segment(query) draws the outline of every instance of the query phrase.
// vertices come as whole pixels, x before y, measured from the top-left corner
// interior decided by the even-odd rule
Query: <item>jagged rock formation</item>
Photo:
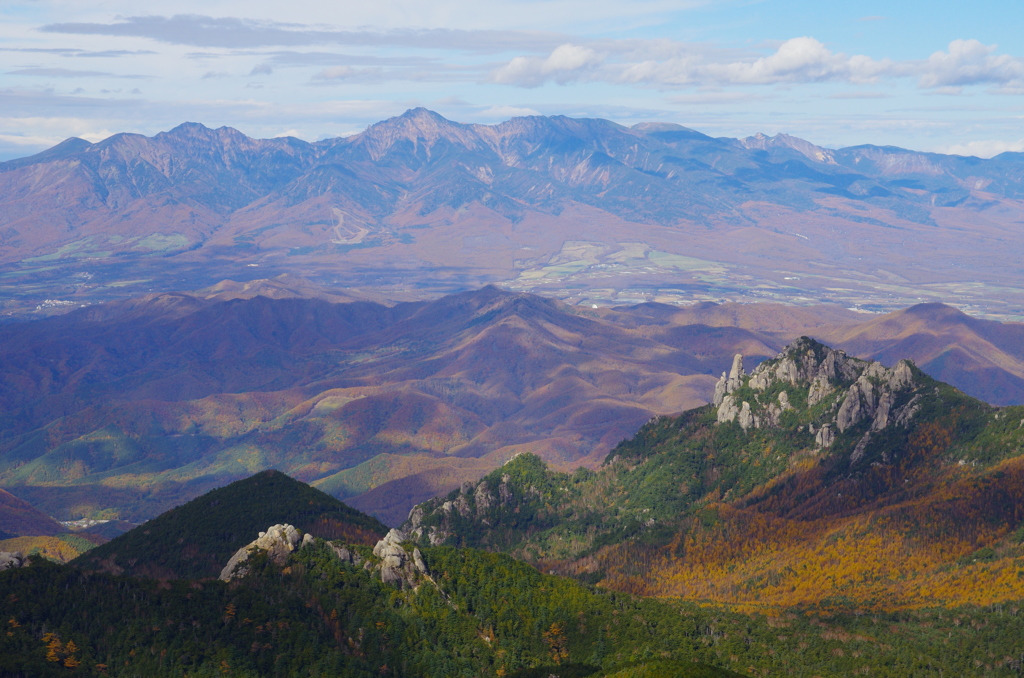
[[[28,566],[29,562],[27,558],[20,552],[4,552],[0,551],[0,571]]]
[[[893,368],[849,356],[845,352],[825,346],[807,337],[801,337],[783,350],[776,358],[763,362],[748,377],[744,372],[742,355],[735,355],[729,374],[724,373],[716,385],[714,404],[717,408],[717,423],[722,424],[736,421],[743,430],[779,427],[784,413],[795,409],[794,402],[817,414],[809,427],[819,449],[828,448],[835,442],[836,436],[865,423],[869,423],[851,457],[851,463],[859,462],[872,435],[891,426],[906,426],[920,408],[921,394],[916,393],[915,369],[909,361],[901,360]]]
[[[357,567],[361,565],[366,569],[379,571],[381,581],[403,588],[416,589],[423,578],[430,579],[426,562],[418,548],[414,548],[410,554],[401,544],[409,541],[409,536],[397,529],[393,529],[373,547],[373,554],[379,561],[367,560],[353,547],[323,541],[341,561]],[[265,552],[270,560],[279,566],[284,566],[291,554],[316,542],[310,533],[303,534],[290,524],[278,524],[270,527],[255,540],[237,551],[223,568],[219,578],[227,582],[243,577],[249,572],[245,564],[256,553]]]
[[[256,540],[238,550],[231,558],[223,569],[219,577],[223,581],[227,581],[244,576],[249,570],[243,565],[255,551],[265,551],[272,562],[283,566],[291,553],[304,546],[313,542],[313,537],[309,534],[302,535],[294,526],[287,524],[280,524],[269,527],[266,532],[261,532]]]
[[[406,525],[413,540],[428,543],[432,546],[443,544],[455,532],[455,524],[459,522],[477,522],[488,527],[492,526],[493,520],[489,515],[513,504],[514,498],[510,483],[511,478],[507,473],[502,473],[497,483],[493,482],[494,473],[477,483],[465,482],[459,490],[454,491],[446,497],[436,499],[414,507],[410,512]],[[424,524],[424,518],[429,513],[435,520],[429,524]],[[440,521],[435,521],[439,515]]]
[[[382,560],[379,565],[381,580],[385,583],[395,584],[401,588],[417,588],[419,581],[419,575],[430,576],[427,567],[420,550],[414,547],[411,554],[401,544],[410,540],[409,535],[397,529],[391,529],[387,535],[376,544],[373,550],[373,554]]]

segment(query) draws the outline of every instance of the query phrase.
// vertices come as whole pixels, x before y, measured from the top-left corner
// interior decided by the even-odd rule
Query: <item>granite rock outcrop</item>
[[[0,571],[28,566],[29,562],[27,558],[20,552],[6,552],[0,551]]]
[[[735,355],[729,374],[723,373],[716,385],[714,403],[719,424],[735,422],[744,430],[780,427],[785,413],[801,408],[812,415],[809,429],[819,450],[832,446],[838,435],[859,427],[865,428],[851,455],[851,464],[861,460],[872,435],[891,426],[907,426],[919,409],[921,396],[916,390],[915,369],[910,361],[902,360],[889,369],[879,362],[865,361],[819,343],[807,337],[802,337],[787,347],[774,358],[763,362],[748,375],[744,371],[742,354]]]
[[[402,588],[418,588],[420,576],[429,576],[429,572],[422,554],[418,548],[414,547],[410,553],[402,544],[409,541],[409,535],[397,529],[391,529],[387,535],[376,544],[373,550],[374,556],[380,558],[379,569],[382,582],[392,584]]]
[[[245,576],[248,572],[245,562],[255,553],[261,551],[266,552],[269,560],[282,567],[290,554],[314,541],[312,535],[302,533],[290,524],[271,525],[265,532],[261,532],[256,540],[238,550],[231,558],[222,570],[219,578],[223,581],[228,581]]]

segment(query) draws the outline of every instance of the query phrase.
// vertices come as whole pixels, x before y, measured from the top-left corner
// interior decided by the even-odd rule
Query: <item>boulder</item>
[[[822,449],[830,447],[834,441],[835,435],[830,425],[826,424],[819,429],[815,435],[815,443],[818,449]]]
[[[20,552],[6,552],[0,551],[0,571],[27,566],[28,564],[28,559]]]
[[[260,532],[257,539],[237,551],[228,562],[222,571],[219,578],[225,582],[246,575],[249,570],[243,565],[255,551],[263,551],[267,553],[270,560],[279,565],[284,565],[289,555],[296,550],[313,542],[312,536],[307,534],[303,536],[294,526],[286,524],[270,526],[266,532]]]

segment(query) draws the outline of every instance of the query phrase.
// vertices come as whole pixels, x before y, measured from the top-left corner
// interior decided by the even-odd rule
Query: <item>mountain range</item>
[[[414,109],[351,136],[309,143],[293,138],[253,140],[235,130],[188,123],[152,137],[121,133],[95,144],[74,138],[32,157],[0,163],[0,263],[6,268],[1,288],[10,318],[58,312],[104,299],[207,286],[226,277],[245,280],[289,273],[398,300],[426,299],[495,282],[577,303],[618,304],[640,301],[767,300],[809,303],[815,300],[893,311],[921,301],[944,301],[993,318],[1021,318],[1024,308],[1018,273],[1022,249],[1024,153],[1008,153],[986,160],[869,146],[829,150],[787,135],[741,139],[714,138],[674,124],[646,123],[627,128],[606,120],[540,116],[517,118],[492,126],[459,124],[424,109]]]
[[[683,307],[652,303],[598,310],[491,287],[429,301],[385,305],[369,301],[346,301],[344,296],[288,276],[244,285],[227,281],[198,292],[163,294],[93,306],[50,319],[0,326],[0,487],[59,520],[117,518],[137,523],[230,481],[269,468],[280,469],[394,525],[404,520],[412,506],[476,479],[520,452],[535,453],[560,470],[598,466],[612,449],[654,416],[674,414],[712,400],[716,378],[742,352],[751,365],[772,356],[797,336],[809,335],[888,365],[908,356],[923,370],[997,406],[1024,403],[1024,334],[1019,324],[980,320],[943,305],[923,305],[881,316],[853,313],[838,306],[792,307],[773,304],[701,304]]]

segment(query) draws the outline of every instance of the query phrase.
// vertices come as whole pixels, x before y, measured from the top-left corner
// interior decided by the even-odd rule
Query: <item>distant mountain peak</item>
[[[634,125],[629,128],[634,130],[647,133],[652,132],[675,131],[695,131],[675,123],[661,122],[642,122]]]
[[[746,149],[769,150],[779,148],[787,148],[795,151],[815,161],[830,164],[837,164],[833,152],[810,142],[784,133],[780,133],[774,136],[768,136],[758,131],[757,134],[739,140],[740,144]]]
[[[472,126],[454,122],[429,109],[418,107],[409,110],[399,116],[393,117],[370,126],[363,132],[350,138],[350,144],[364,147],[372,160],[377,161],[387,154],[396,144],[411,142],[415,149],[422,149],[429,159],[431,150],[438,142],[446,142],[474,149],[485,146]]]

